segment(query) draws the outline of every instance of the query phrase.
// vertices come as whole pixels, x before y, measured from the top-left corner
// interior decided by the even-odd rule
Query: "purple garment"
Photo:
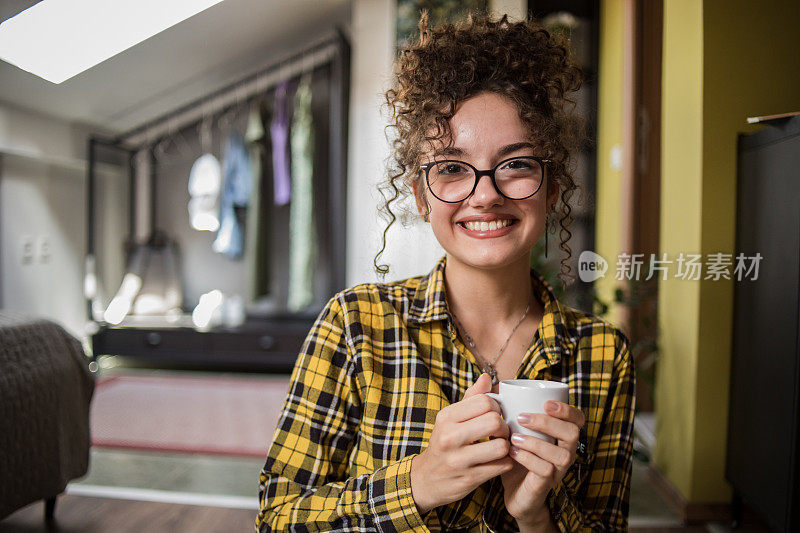
[[[291,190],[289,147],[288,139],[289,135],[288,102],[287,97],[289,82],[284,81],[279,83],[275,91],[273,117],[270,127],[272,146],[274,193],[274,201],[276,205],[284,205],[289,203]]]

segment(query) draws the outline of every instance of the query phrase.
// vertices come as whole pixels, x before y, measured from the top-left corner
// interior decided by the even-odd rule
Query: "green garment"
[[[247,127],[244,138],[247,144],[252,176],[251,196],[248,207],[246,218],[245,244],[246,250],[245,259],[248,263],[247,268],[248,292],[250,301],[255,301],[269,293],[269,263],[268,216],[267,207],[262,201],[262,192],[263,170],[262,159],[266,157],[265,132],[261,110],[261,100],[257,99],[251,106]]]
[[[290,311],[300,311],[312,304],[313,299],[314,272],[316,260],[317,237],[315,229],[313,175],[314,135],[311,103],[312,98],[310,73],[305,73],[294,96],[294,110],[290,136],[291,158],[291,196],[289,230],[290,234],[289,273],[289,282],[287,306]]]

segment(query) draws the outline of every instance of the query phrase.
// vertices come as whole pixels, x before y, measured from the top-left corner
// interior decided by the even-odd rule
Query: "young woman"
[[[386,93],[396,127],[395,168],[388,181],[397,194],[413,193],[417,208],[447,253],[428,274],[396,282],[360,285],[336,294],[320,314],[301,351],[291,379],[291,387],[260,480],[260,506],[256,530],[347,531],[543,531],[626,530],[630,487],[634,401],[634,369],[627,338],[608,322],[562,305],[547,282],[529,264],[531,249],[545,234],[550,213],[560,213],[561,247],[568,254],[570,198],[575,186],[569,170],[575,123],[565,109],[569,92],[580,87],[580,73],[559,41],[535,23],[475,16],[460,24],[429,28],[423,15],[419,41],[401,53],[394,87]],[[554,380],[569,384],[569,403],[551,402],[548,413],[520,417],[521,425],[555,437],[555,445],[536,438],[510,434],[497,403],[486,395],[500,380],[518,378]]]

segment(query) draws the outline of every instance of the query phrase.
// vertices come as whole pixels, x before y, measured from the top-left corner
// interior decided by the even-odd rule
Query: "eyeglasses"
[[[502,161],[490,170],[479,170],[468,163],[456,160],[446,160],[430,162],[419,166],[425,172],[426,182],[432,194],[438,199],[447,203],[457,203],[465,200],[473,194],[481,177],[487,174],[498,193],[504,197],[513,200],[519,200],[529,198],[538,192],[545,177],[545,165],[551,160],[528,156],[510,158]]]

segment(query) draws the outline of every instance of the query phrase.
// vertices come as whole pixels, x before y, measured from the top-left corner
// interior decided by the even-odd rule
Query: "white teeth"
[[[502,220],[494,220],[490,222],[483,222],[473,221],[465,222],[464,225],[467,229],[474,231],[487,231],[499,229],[510,225],[512,221],[507,219]]]

